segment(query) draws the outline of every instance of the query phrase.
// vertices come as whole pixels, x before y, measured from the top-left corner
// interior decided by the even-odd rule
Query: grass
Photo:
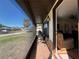
[[[15,41],[21,39],[24,37],[21,33],[20,35],[12,35],[8,36],[0,37],[0,43],[4,43],[8,42],[12,41],[10,42]]]
[[[4,43],[11,42],[15,42],[21,40],[27,40],[25,39],[30,37],[31,39],[32,34],[30,33],[26,34],[28,33],[24,33],[22,34],[12,35],[1,37],[0,38],[0,43]]]
[[[18,37],[8,37],[10,38],[4,37],[5,38],[0,38],[1,39],[0,42],[1,43],[3,43],[16,40]]]

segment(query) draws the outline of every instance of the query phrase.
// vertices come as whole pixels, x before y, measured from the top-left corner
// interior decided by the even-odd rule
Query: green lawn
[[[24,33],[23,33],[15,35],[11,35],[2,37],[0,35],[0,59],[22,59],[20,58],[25,59],[23,58],[27,55],[25,54],[28,53],[30,46],[31,48],[30,44],[32,43],[33,37],[34,36],[32,32],[26,32]]]
[[[20,34],[16,35],[12,35],[1,37],[0,38],[0,43],[4,43],[12,41],[16,41],[21,39],[25,37],[25,35],[23,34]]]

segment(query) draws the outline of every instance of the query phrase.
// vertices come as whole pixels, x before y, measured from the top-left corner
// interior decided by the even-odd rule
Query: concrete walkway
[[[33,46],[35,47],[33,48],[31,54],[30,59],[48,59],[50,54],[49,50],[47,46],[43,41],[39,40],[37,40],[37,46]]]

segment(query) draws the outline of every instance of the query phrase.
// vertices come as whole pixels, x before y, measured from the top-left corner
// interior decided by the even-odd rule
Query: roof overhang
[[[62,1],[62,0],[17,0],[18,3],[25,12],[30,18],[30,20],[31,18],[34,24],[38,23],[42,23],[43,21],[46,17],[49,12],[55,3],[57,1],[57,3],[55,7],[53,8],[56,9],[57,8]]]

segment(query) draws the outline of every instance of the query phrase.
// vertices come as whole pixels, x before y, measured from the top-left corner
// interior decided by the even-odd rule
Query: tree
[[[8,27],[2,24],[0,24],[0,28],[4,27]]]
[[[24,27],[29,27],[30,25],[30,20],[25,20],[24,23]]]

